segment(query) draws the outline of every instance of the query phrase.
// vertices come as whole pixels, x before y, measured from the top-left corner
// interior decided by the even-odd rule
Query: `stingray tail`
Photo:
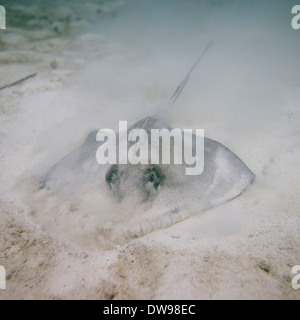
[[[167,105],[166,109],[161,111],[159,114],[160,115],[164,112],[168,110],[176,101],[180,95],[182,91],[187,83],[192,72],[195,68],[201,59],[213,44],[213,40],[209,42],[209,43],[201,53],[195,62],[190,69],[185,77],[182,81],[178,86],[170,98]]]

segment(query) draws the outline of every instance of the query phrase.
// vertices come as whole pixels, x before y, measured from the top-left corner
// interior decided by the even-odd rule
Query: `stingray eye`
[[[144,173],[144,183],[145,183],[149,182],[152,183],[154,188],[157,189],[158,189],[164,178],[164,176],[161,169],[157,166],[152,166],[148,168],[147,168],[145,172]]]
[[[115,183],[115,182],[119,180],[119,169],[117,165],[113,165],[108,171],[106,174],[105,178],[107,182],[110,186],[111,188],[111,185]]]

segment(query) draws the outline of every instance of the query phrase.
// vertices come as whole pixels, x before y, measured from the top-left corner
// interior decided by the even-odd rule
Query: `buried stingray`
[[[159,152],[159,164],[127,164],[99,165],[96,160],[96,153],[102,142],[97,141],[97,131],[93,131],[88,136],[83,144],[55,164],[41,180],[42,187],[67,196],[74,195],[73,187],[76,186],[76,191],[78,195],[87,191],[89,187],[96,189],[99,185],[106,185],[117,202],[121,202],[132,194],[137,194],[139,199],[145,204],[145,208],[155,208],[155,204],[162,204],[168,209],[156,215],[148,217],[147,210],[140,213],[140,222],[126,231],[129,235],[135,237],[143,235],[157,229],[169,226],[188,217],[193,213],[198,213],[226,202],[238,196],[251,185],[255,176],[239,157],[222,144],[206,137],[204,139],[204,166],[201,175],[187,176],[185,172],[185,164],[163,164],[161,160],[162,149],[160,144],[157,150],[151,150],[151,152]],[[147,117],[137,122],[127,129],[129,133],[132,129],[144,130],[148,135],[148,146],[150,141],[150,133],[152,129],[172,129],[163,119],[163,111],[156,115]],[[212,41],[200,55],[184,79],[171,97],[164,111],[173,105],[182,91],[196,65],[211,45]],[[127,152],[136,142],[128,141]],[[192,139],[192,150],[195,151],[195,139]],[[174,146],[170,147],[170,153],[174,152]]]

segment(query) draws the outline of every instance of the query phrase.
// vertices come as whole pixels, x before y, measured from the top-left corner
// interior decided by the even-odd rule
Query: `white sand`
[[[57,36],[51,29],[37,30],[9,29],[1,33],[0,87],[37,71],[37,76],[19,85],[0,91],[0,190],[1,194],[0,239],[0,264],[6,267],[8,289],[0,291],[0,299],[260,299],[300,299],[300,292],[291,288],[292,267],[300,264],[300,192],[299,91],[300,85],[299,34],[290,27],[290,4],[262,5],[260,1],[245,1],[243,7],[236,1],[203,1],[201,7],[196,1],[174,2],[155,10],[156,1],[139,4],[135,0],[115,3],[113,7],[106,6],[98,16],[91,4],[85,5],[84,19],[76,21],[76,8],[63,7],[48,14],[63,32]],[[213,38],[214,46],[196,70],[184,92],[168,117],[171,126],[181,128],[205,128],[205,135],[225,144],[243,160],[256,175],[255,183],[241,196],[226,204],[199,214],[166,229],[158,230],[138,239],[107,249],[97,236],[98,208],[94,204],[95,195],[82,195],[86,211],[75,214],[64,201],[38,193],[34,180],[22,183],[23,172],[44,170],[82,142],[91,130],[107,127],[117,129],[119,119],[132,122],[153,113],[160,101],[167,100],[201,50]],[[115,209],[109,195],[102,194],[102,211]],[[71,33],[64,34],[66,26],[63,21],[68,14],[74,15],[67,27]],[[130,207],[125,203],[122,208],[125,214],[130,214]]]

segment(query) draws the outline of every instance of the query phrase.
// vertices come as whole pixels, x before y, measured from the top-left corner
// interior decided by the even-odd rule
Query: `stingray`
[[[145,204],[145,212],[141,213],[142,221],[136,228],[131,228],[131,236],[140,236],[157,229],[169,226],[188,217],[194,212],[198,213],[208,209],[225,203],[237,197],[251,185],[255,177],[253,173],[239,157],[225,146],[218,142],[206,137],[204,139],[204,169],[200,175],[190,176],[185,175],[184,165],[172,164],[167,165],[160,162],[154,165],[108,164],[100,166],[96,160],[96,153],[101,142],[96,140],[97,131],[92,131],[86,138],[84,143],[52,166],[41,180],[41,188],[46,188],[67,196],[74,196],[74,186],[78,195],[87,191],[88,187],[94,188],[104,184],[111,193],[116,202],[121,202],[132,193],[137,194],[141,202]],[[172,130],[172,128],[164,119],[165,112],[171,108],[181,93],[195,67],[213,43],[211,42],[200,55],[183,80],[176,89],[163,110],[157,114],[140,120],[128,128],[128,132],[134,129],[142,129],[149,133],[151,129],[165,129]],[[169,209],[164,212],[153,217],[147,217],[146,209],[162,203]],[[128,150],[134,143],[128,142]],[[161,153],[161,148],[155,151]],[[193,152],[195,146],[193,141]]]

